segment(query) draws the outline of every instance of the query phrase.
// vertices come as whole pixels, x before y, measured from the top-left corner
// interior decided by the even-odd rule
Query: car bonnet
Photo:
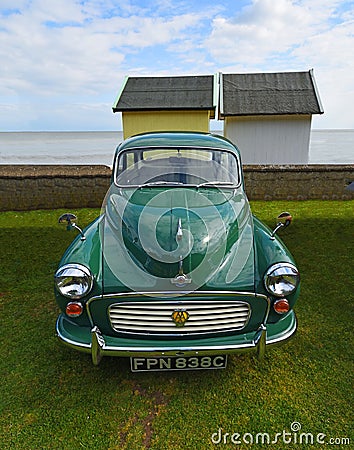
[[[104,293],[111,293],[117,290],[131,290],[139,292],[168,292],[172,295],[201,289],[254,290],[254,264],[253,223],[248,201],[242,189],[219,188],[145,187],[133,189],[121,189],[116,186],[112,186],[106,198],[101,229],[103,268],[103,283]]]

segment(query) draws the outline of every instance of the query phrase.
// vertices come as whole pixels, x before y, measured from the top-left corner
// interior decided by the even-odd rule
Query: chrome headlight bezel
[[[285,297],[293,293],[297,288],[299,284],[300,280],[300,276],[298,270],[294,264],[283,262],[285,263],[280,263],[274,264],[268,268],[264,276],[264,285],[268,293],[276,297]]]
[[[76,263],[70,263],[62,266],[57,270],[54,277],[55,281],[55,286],[58,292],[64,297],[75,300],[83,298],[92,290],[93,284],[93,276],[90,270],[84,265]],[[69,289],[71,285],[73,289]]]

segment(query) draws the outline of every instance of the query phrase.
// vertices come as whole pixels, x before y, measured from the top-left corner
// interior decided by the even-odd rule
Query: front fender
[[[255,284],[256,292],[262,293],[271,298],[271,304],[278,298],[274,297],[271,297],[265,288],[263,279],[266,271],[271,265],[282,262],[286,262],[296,264],[290,252],[282,240],[277,235],[271,240],[271,230],[263,223],[254,216],[254,236],[255,258]],[[291,308],[293,308],[300,293],[300,283],[295,292],[286,297],[289,302]],[[271,308],[268,320],[270,322],[275,322],[279,320],[283,317],[277,313]]]

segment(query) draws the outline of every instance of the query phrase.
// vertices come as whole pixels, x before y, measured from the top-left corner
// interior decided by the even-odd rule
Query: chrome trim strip
[[[172,291],[134,291],[114,293],[91,297],[88,301],[87,304],[93,300],[101,298],[112,298],[125,296],[128,297],[142,297],[140,296],[152,297],[155,295],[161,298],[168,298],[175,299],[176,297],[175,295],[177,291],[170,290]],[[228,291],[224,290],[206,291],[202,291],[200,290],[191,292],[187,291],[179,290],[180,297],[184,296],[187,297],[203,295],[209,296],[218,295],[239,295],[253,297],[259,297],[265,300],[269,300],[268,299],[267,295],[253,292],[245,291]]]
[[[176,238],[177,240],[181,240],[183,236],[182,222],[180,217],[178,220],[178,225],[177,229]],[[183,258],[182,255],[181,258]]]

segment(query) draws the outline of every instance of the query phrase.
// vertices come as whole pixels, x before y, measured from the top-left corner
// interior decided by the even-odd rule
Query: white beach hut
[[[312,114],[322,114],[323,110],[312,70],[305,72],[262,73],[242,74],[220,74],[220,97],[218,118],[224,121],[224,135],[240,148],[243,164],[307,164],[309,156],[309,146],[312,118]]]

